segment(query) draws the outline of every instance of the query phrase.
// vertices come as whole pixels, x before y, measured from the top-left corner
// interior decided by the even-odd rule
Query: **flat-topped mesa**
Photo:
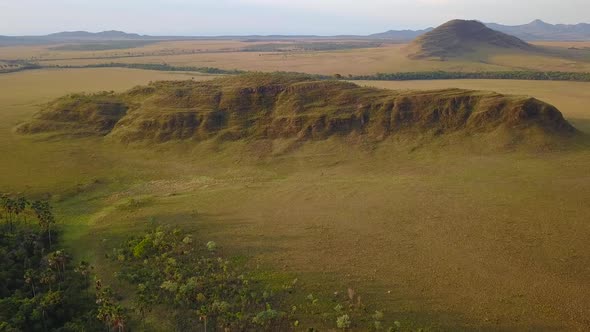
[[[239,140],[290,138],[301,140],[319,140],[334,136],[360,135],[377,142],[396,135],[435,137],[443,135],[487,135],[500,130],[524,141],[531,130],[546,135],[547,139],[574,134],[575,130],[555,107],[533,98],[503,95],[495,93],[454,89],[433,91],[395,91],[361,87],[348,82],[316,80],[301,75],[273,74],[251,74],[202,82],[188,81],[164,81],[134,88],[122,94],[69,95],[50,103],[29,122],[17,127],[20,133],[36,133],[47,132],[59,134],[109,136],[125,143],[142,141],[155,143],[177,140],[201,141],[210,139]]]

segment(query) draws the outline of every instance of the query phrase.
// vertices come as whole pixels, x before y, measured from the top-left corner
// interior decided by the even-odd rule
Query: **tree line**
[[[58,331],[62,332],[77,331],[102,331],[103,326],[97,317],[97,308],[95,296],[89,291],[91,266],[86,262],[75,263],[69,253],[65,250],[56,248],[59,244],[58,232],[54,231],[55,219],[50,202],[39,200],[30,200],[23,196],[12,197],[7,195],[0,195],[0,331],[12,332],[21,331]]]
[[[121,68],[138,69],[160,71],[178,71],[197,72],[207,74],[218,74],[233,75],[245,73],[247,71],[235,70],[227,70],[218,68],[210,67],[182,66],[175,66],[167,64],[133,63],[102,63],[100,64],[93,64],[77,66],[71,65],[59,65],[54,68]]]
[[[483,79],[516,80],[555,81],[567,81],[590,82],[590,73],[586,72],[537,71],[491,71],[469,72],[431,71],[422,71],[418,72],[405,72],[381,73],[366,75],[344,75],[340,74],[328,75],[313,74],[308,76],[318,79],[372,80],[387,81],[432,80],[467,79]],[[10,72],[34,69],[51,68],[64,68],[68,69],[91,68],[123,68],[162,71],[179,71],[194,72],[206,74],[227,75],[235,75],[249,73],[249,71],[234,69],[224,69],[212,67],[186,66],[176,66],[163,63],[159,64],[141,63],[112,63],[105,63],[82,65],[59,65],[49,66],[32,63],[22,63],[17,67],[4,70],[0,67],[0,72]]]
[[[470,72],[428,71],[422,72],[408,72],[380,73],[369,75],[350,75],[346,76],[341,74],[327,75],[309,74],[309,76],[318,79],[333,79],[360,80],[399,81],[416,80],[438,80],[461,79],[488,79],[511,80],[561,81],[569,81],[590,82],[590,73],[583,72],[537,71],[492,71]],[[215,74],[232,75],[248,73],[250,71],[236,70],[229,70],[211,67],[179,66],[175,66],[167,64],[140,64],[106,63],[104,64],[95,64],[80,66],[62,66],[62,68],[125,68],[164,71],[179,71],[196,72],[208,74]]]
[[[4,64],[0,64],[0,73],[9,73],[22,71],[35,69],[39,69],[43,68],[41,65],[33,63],[18,61],[11,61]]]
[[[552,81],[573,81],[590,82],[590,73],[580,72],[567,72],[549,71],[545,72],[531,71],[493,71],[469,72],[427,71],[429,72],[409,72],[387,73],[380,73],[373,75],[350,75],[346,79],[355,80],[369,80],[392,81],[423,80],[437,80],[460,79],[489,79],[512,80],[529,80]]]

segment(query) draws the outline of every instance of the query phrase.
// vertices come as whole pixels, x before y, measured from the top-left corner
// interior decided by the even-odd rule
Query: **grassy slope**
[[[517,51],[521,50],[525,51],[536,52],[537,50],[529,44],[513,36],[502,33],[488,28],[480,22],[476,21],[456,20],[452,20],[416,38],[409,46],[410,57],[415,58],[451,58],[478,51],[484,48],[499,52],[515,50]]]
[[[180,75],[116,69],[83,70],[27,72],[0,77],[1,92],[0,153],[6,157],[0,165],[0,187],[37,193],[55,192],[59,213],[65,216],[69,244],[80,254],[99,260],[101,251],[110,249],[113,235],[118,236],[146,224],[152,217],[159,222],[183,224],[220,243],[227,253],[254,257],[252,262],[297,275],[309,288],[322,288],[326,294],[352,286],[369,302],[377,302],[388,316],[402,321],[458,329],[583,329],[587,327],[589,286],[587,241],[590,231],[586,222],[590,210],[585,198],[590,196],[590,178],[586,177],[590,156],[587,149],[541,154],[466,154],[461,146],[438,149],[419,149],[414,152],[398,146],[384,146],[375,151],[361,147],[350,148],[335,140],[310,144],[295,153],[270,160],[256,157],[269,148],[268,143],[212,145],[164,145],[150,151],[103,144],[97,141],[37,141],[12,134],[13,125],[28,118],[38,104],[68,92],[126,88],[147,81]],[[584,104],[588,97],[575,93],[562,96],[565,105]],[[564,114],[590,118],[588,113],[563,107]],[[139,207],[128,207],[131,197],[140,201]]]

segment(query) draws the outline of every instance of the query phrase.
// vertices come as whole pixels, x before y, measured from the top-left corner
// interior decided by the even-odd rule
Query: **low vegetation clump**
[[[194,240],[192,236],[178,229],[158,227],[125,241],[121,247],[115,248],[109,256],[117,268],[116,276],[133,289],[129,298],[131,305],[129,312],[138,326],[144,325],[148,316],[164,312],[177,330],[228,331],[281,331],[307,327],[309,331],[316,331],[314,326],[343,329],[385,330],[385,316],[382,311],[370,311],[352,288],[345,294],[323,299],[312,294],[304,295],[298,285],[297,279],[279,284],[259,277],[245,266],[223,258],[218,252],[219,246],[212,240],[204,244]],[[397,320],[388,330],[395,331],[400,324]]]
[[[317,331],[316,327],[344,329],[381,330],[386,322],[382,311],[371,312],[354,290],[349,289],[347,295],[322,298],[311,294],[305,295],[299,287],[297,279],[278,282],[262,276],[245,265],[233,262],[220,255],[220,246],[214,241],[202,243],[193,239],[192,235],[177,229],[158,227],[129,238],[106,256],[111,259],[114,275],[124,284],[116,290],[97,278],[93,267],[87,262],[76,263],[68,252],[60,247],[59,230],[50,228],[55,222],[50,203],[43,201],[30,201],[26,198],[2,195],[0,210],[0,331],[118,331],[154,329],[162,328],[155,321],[165,322],[180,331],[281,331],[306,328],[310,331]],[[399,322],[394,322],[390,330],[394,331]]]
[[[203,331],[228,329],[232,331],[264,329],[269,330],[285,330],[290,326],[289,314],[280,308],[280,295],[274,290],[265,288],[246,276],[244,272],[216,253],[216,244],[211,242],[201,245],[179,230],[168,230],[164,228],[157,228],[127,241],[123,247],[114,250],[111,256],[117,265],[122,267],[117,274],[119,278],[134,286],[133,307],[143,322],[148,313],[161,306],[168,308],[178,329],[189,330],[196,325],[201,325]]]

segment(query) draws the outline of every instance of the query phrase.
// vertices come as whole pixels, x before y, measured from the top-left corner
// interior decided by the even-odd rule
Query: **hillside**
[[[523,50],[528,51],[534,50],[533,46],[517,38],[491,29],[487,27],[482,23],[477,21],[455,20],[448,22],[425,34],[417,38],[408,48],[410,58],[437,58],[444,59],[450,57],[457,57],[482,50],[493,51]]]
[[[489,28],[519,38],[525,41],[586,41],[590,40],[590,24],[586,23],[570,24],[552,24],[539,20],[535,20],[529,23],[520,25],[506,25],[498,23],[484,23]],[[433,28],[429,28],[422,30],[392,30],[381,33],[370,34],[368,37],[372,38],[398,40],[410,40],[433,30]]]
[[[18,127],[18,132],[26,134],[47,133],[74,136],[107,136],[125,143],[140,141],[158,143],[175,140],[201,141],[211,139],[223,140],[292,139],[300,141],[325,139],[334,136],[360,137],[375,142],[391,137],[434,138],[447,135],[484,136],[500,137],[496,143],[500,145],[528,141],[530,133],[541,134],[544,140],[550,140],[554,137],[574,133],[574,129],[556,108],[532,98],[509,96],[494,93],[453,89],[432,91],[405,92],[360,87],[354,84],[340,81],[318,81],[305,76],[282,74],[250,74],[202,82],[186,81],[164,81],[134,88],[122,94],[104,93],[89,95],[77,94],[63,97],[49,104],[30,121]]]

